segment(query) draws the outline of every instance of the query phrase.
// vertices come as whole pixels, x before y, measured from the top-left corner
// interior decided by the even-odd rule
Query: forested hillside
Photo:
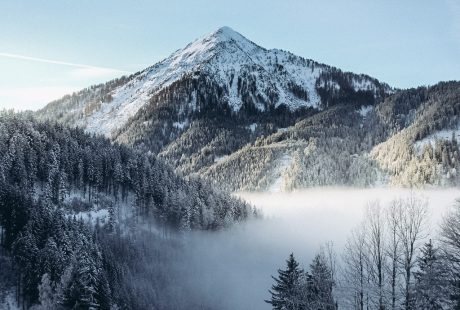
[[[404,186],[443,185],[453,185],[458,183],[459,178],[457,173],[459,156],[457,141],[460,133],[458,121],[459,82],[444,82],[433,86],[398,91],[379,102],[369,100],[370,104],[354,102],[336,103],[321,111],[302,109],[293,112],[278,106],[271,114],[254,112],[245,116],[235,116],[220,105],[214,105],[212,109],[191,120],[176,119],[177,113],[166,107],[163,114],[154,109],[150,114],[146,112],[139,114],[139,119],[131,124],[144,124],[144,131],[140,128],[127,131],[119,136],[122,141],[146,152],[159,152],[160,157],[182,174],[187,175],[198,173],[226,190],[289,190],[314,186],[339,185],[364,187],[387,183]],[[133,138],[127,132],[137,132],[140,136]],[[156,121],[170,125],[155,126]]]
[[[429,184],[438,185],[449,185],[458,184],[460,179],[458,174],[460,155],[458,141],[460,133],[460,82],[444,82],[428,88],[422,87],[398,94],[389,98],[378,107],[378,115],[392,136],[385,142],[376,146],[370,154],[390,176],[392,184],[407,186]]]
[[[395,89],[367,75],[351,73],[276,49],[266,50],[226,26],[175,52],[162,61],[138,73],[88,88],[53,102],[34,115],[40,119],[51,119],[70,126],[79,126],[87,132],[104,134],[112,140],[148,153],[156,154],[180,174],[185,176],[202,175],[221,188],[232,191],[251,190],[290,190],[308,187],[333,185],[365,187],[386,184],[407,186],[442,185],[453,185],[458,183],[457,169],[458,155],[456,139],[452,140],[452,130],[458,132],[459,82],[442,82],[434,86],[403,90]]]
[[[167,281],[153,280],[162,277],[167,270],[159,267],[168,259],[166,255],[175,251],[177,241],[164,239],[168,235],[193,229],[216,230],[256,215],[252,207],[226,193],[214,190],[210,185],[194,177],[185,181],[154,156],[138,152],[112,142],[105,138],[88,135],[81,130],[48,123],[40,123],[28,117],[3,112],[0,116],[0,209],[2,286],[7,286],[3,293],[13,289],[18,302],[26,306],[39,302],[44,310],[59,307],[85,309],[91,308],[108,309],[115,305],[131,309],[145,309],[145,305],[150,304],[155,308],[164,309],[163,300],[131,282],[131,277],[149,274],[149,284],[165,294],[172,294],[169,299],[181,303]],[[155,266],[141,272],[139,261],[148,260],[152,252],[161,253],[152,258]],[[138,248],[148,239],[155,244]],[[129,260],[135,257],[137,262]]]
[[[339,104],[326,110],[299,120],[294,125],[250,142],[238,151],[217,161],[209,168],[199,172],[229,190],[289,190],[309,187],[335,185],[364,187],[382,184],[390,184],[398,186],[413,186],[436,185],[450,186],[458,184],[460,180],[458,173],[459,151],[457,142],[460,136],[459,122],[460,82],[443,82],[434,86],[398,91],[377,105]],[[229,175],[237,175],[233,179]]]
[[[386,84],[366,75],[348,72],[276,49],[267,50],[227,27],[223,27],[208,35],[194,41],[158,63],[138,73],[103,84],[90,87],[51,103],[35,115],[41,119],[49,119],[72,126],[78,126],[92,133],[101,133],[120,143],[157,154],[184,176],[196,174],[212,176],[225,189],[264,189],[271,184],[279,173],[276,167],[262,169],[270,175],[261,175],[260,171],[247,170],[235,185],[222,168],[235,165],[231,163],[214,167],[228,156],[238,152],[247,154],[242,149],[311,116],[339,106],[352,107],[373,106],[395,91]],[[262,176],[266,181],[255,184],[256,175]],[[338,184],[345,183],[349,177],[343,177]],[[297,182],[287,187],[291,188],[301,184]],[[273,159],[280,160],[276,155]]]

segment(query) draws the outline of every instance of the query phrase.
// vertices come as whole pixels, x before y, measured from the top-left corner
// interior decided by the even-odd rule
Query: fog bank
[[[286,258],[292,251],[306,270],[311,260],[325,242],[332,241],[339,257],[343,246],[351,230],[362,221],[364,208],[369,201],[379,200],[383,206],[393,199],[406,197],[412,194],[428,199],[430,218],[430,231],[433,238],[437,232],[437,226],[442,217],[460,195],[460,189],[425,190],[381,189],[314,189],[289,193],[239,193],[238,195],[262,210],[265,218],[261,220],[252,220],[224,231],[211,233],[195,232],[186,237],[184,259],[188,262],[179,270],[186,278],[185,285],[198,300],[217,306],[221,309],[270,309],[270,305],[263,302],[270,297],[268,291],[273,282],[271,275],[277,276],[277,268],[284,268]]]

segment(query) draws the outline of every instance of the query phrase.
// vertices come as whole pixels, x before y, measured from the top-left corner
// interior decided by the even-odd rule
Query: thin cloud
[[[111,68],[102,67],[75,63],[62,61],[43,58],[34,57],[22,55],[17,54],[5,53],[0,52],[0,57],[4,57],[23,60],[52,64],[68,66],[79,68],[83,68],[97,70],[107,72],[109,71],[115,73],[128,74],[133,73],[128,71]]]

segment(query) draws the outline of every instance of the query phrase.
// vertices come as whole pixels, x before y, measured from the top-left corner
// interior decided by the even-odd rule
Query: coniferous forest
[[[186,180],[175,175],[172,170],[153,156],[143,154],[113,143],[106,139],[85,134],[82,130],[65,128],[61,125],[37,122],[30,118],[4,112],[0,117],[0,168],[0,213],[3,284],[14,288],[17,301],[25,307],[40,303],[43,310],[57,307],[85,309],[89,308],[110,309],[114,306],[130,309],[163,308],[169,299],[161,300],[158,295],[168,294],[175,283],[168,283],[167,272],[159,265],[166,264],[178,245],[168,243],[168,235],[194,230],[217,230],[257,215],[250,205],[223,192],[217,191],[198,178]],[[152,276],[149,280],[150,289],[133,285],[130,278],[145,272]],[[144,265],[143,260],[149,260],[154,267]],[[162,232],[152,235],[152,227]],[[100,217],[101,212],[108,216]]]

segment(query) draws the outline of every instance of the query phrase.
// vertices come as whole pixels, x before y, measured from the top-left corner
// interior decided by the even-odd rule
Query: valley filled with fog
[[[394,199],[406,198],[412,195],[428,201],[428,219],[424,235],[436,240],[438,225],[444,215],[455,203],[456,199],[460,197],[460,189],[407,190],[401,189],[352,189],[328,188],[326,189],[314,189],[289,193],[239,193],[238,196],[253,204],[262,211],[264,219],[250,221],[219,232],[193,232],[185,238],[185,252],[182,257],[187,263],[179,266],[177,272],[185,291],[204,304],[219,305],[219,309],[270,309],[270,305],[263,301],[270,296],[268,291],[273,283],[270,275],[277,276],[277,269],[285,267],[285,260],[292,251],[303,268],[307,269],[314,256],[326,242],[332,241],[337,257],[338,268],[342,263],[343,247],[353,228],[361,223],[367,203],[378,200],[383,208]]]

